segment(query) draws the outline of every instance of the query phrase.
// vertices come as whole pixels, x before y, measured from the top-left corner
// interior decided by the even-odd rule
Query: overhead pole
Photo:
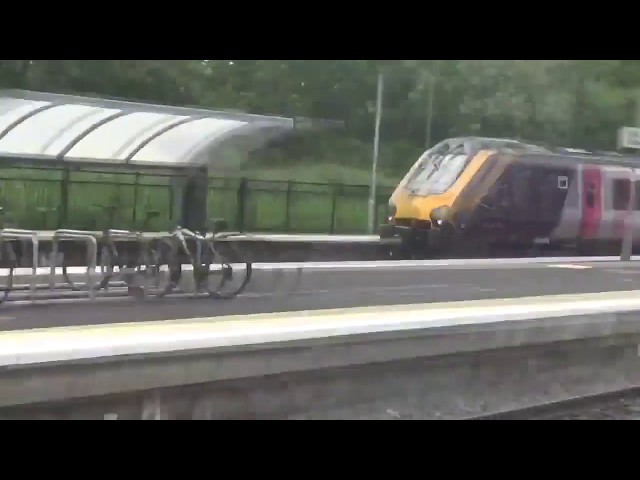
[[[377,78],[377,93],[375,119],[374,137],[373,144],[373,152],[371,176],[370,190],[368,206],[369,206],[368,217],[368,230],[370,234],[374,234],[377,215],[376,216],[377,173],[379,153],[380,135],[380,128],[383,111],[384,76],[380,71]]]
[[[433,111],[434,101],[434,97],[437,80],[439,73],[439,69],[440,65],[438,60],[435,60],[433,67],[429,73],[427,100],[426,122],[425,143],[425,149],[429,149],[431,145]]]

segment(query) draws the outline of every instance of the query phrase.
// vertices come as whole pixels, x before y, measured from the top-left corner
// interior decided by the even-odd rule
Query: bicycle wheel
[[[63,264],[61,268],[62,270],[62,275],[65,282],[72,291],[81,291],[82,289],[80,288],[75,284],[71,278],[70,274],[68,271],[68,267],[63,258]]]
[[[143,247],[134,256],[128,255],[124,258],[120,255],[118,263],[122,264],[121,269],[119,273],[128,291],[128,295],[137,299],[144,300],[150,290],[157,288],[159,283],[157,274],[158,268],[152,260],[153,256],[153,252]]]
[[[197,290],[206,292],[211,298],[220,299],[232,299],[238,296],[247,288],[252,276],[252,263],[241,260],[242,256],[236,247],[230,242],[225,242],[229,250],[226,256],[219,252],[215,241],[211,240],[208,245],[203,264],[193,272]],[[217,276],[218,280],[214,280]]]
[[[182,265],[178,255],[179,251],[177,245],[159,240],[153,240],[142,255],[145,268],[138,271],[143,278],[145,296],[154,296],[158,298],[162,298],[171,293],[178,287],[182,276]],[[163,277],[167,278],[163,283]]]
[[[13,286],[14,271],[18,266],[17,256],[10,242],[2,242],[0,249],[0,257],[3,262],[7,264],[8,272],[5,284],[0,289],[3,292],[0,295],[0,304],[5,302],[8,298]]]
[[[100,266],[102,277],[98,289],[107,289],[111,286],[110,283],[116,278],[128,288],[131,295],[136,290],[141,289],[140,278],[146,260],[143,249],[133,253],[124,248],[124,252],[118,251],[115,240],[109,240],[108,244],[104,245],[101,251],[100,262]]]

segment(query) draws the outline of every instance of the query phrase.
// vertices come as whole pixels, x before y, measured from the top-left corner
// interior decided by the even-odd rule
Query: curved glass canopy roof
[[[177,167],[205,164],[216,156],[211,153],[231,137],[246,135],[254,141],[266,140],[293,130],[296,122],[288,118],[215,111],[203,109],[146,104],[124,101],[15,90],[0,91],[0,155],[53,159],[69,162],[100,162]]]

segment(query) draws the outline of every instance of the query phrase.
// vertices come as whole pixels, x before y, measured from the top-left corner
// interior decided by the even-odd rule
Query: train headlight
[[[431,211],[430,218],[432,224],[439,226],[443,225],[443,223],[450,220],[451,212],[450,207],[446,206],[442,206],[436,208]]]
[[[388,217],[387,219],[390,224],[394,219],[397,212],[397,208],[396,205],[390,202],[388,208]]]

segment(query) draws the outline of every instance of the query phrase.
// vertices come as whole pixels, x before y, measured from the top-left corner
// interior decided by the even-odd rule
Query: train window
[[[455,182],[466,166],[467,162],[467,155],[451,155],[446,158],[444,158],[439,167],[428,180],[426,187],[428,191],[427,194],[439,194],[445,192]]]
[[[409,181],[407,186],[410,188],[419,187],[425,184],[429,179],[435,172],[437,168],[434,161],[432,160],[426,162],[420,166],[411,180]]]
[[[561,189],[565,190],[568,189],[569,185],[569,180],[567,176],[558,176],[558,188]]]
[[[424,167],[418,170],[411,180],[407,183],[407,187],[416,193],[425,194],[437,194],[446,191],[464,169],[468,157],[459,153],[460,149],[451,150],[445,155],[432,157],[424,163]],[[449,178],[453,175],[453,179]]]
[[[622,211],[627,210],[630,198],[631,190],[630,188],[631,184],[629,180],[625,179],[619,179],[613,181],[613,209],[617,211]]]
[[[408,180],[406,184],[408,188],[413,188],[413,186],[423,184],[433,173],[436,169],[436,161],[440,159],[445,152],[444,148],[449,146],[445,144],[436,151],[433,149],[427,150],[416,163],[417,167]]]

